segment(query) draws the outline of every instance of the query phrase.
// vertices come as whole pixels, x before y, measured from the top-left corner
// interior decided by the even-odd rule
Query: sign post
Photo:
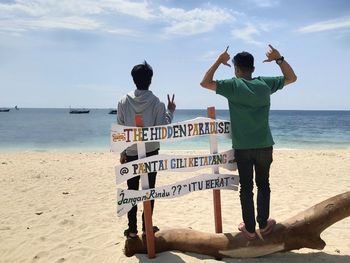
[[[154,238],[153,227],[152,218],[151,201],[147,200],[143,202],[144,213],[145,227],[146,234],[147,248],[148,259],[149,258],[155,258],[155,247]],[[140,141],[137,145],[138,154],[138,158],[141,159],[146,157],[146,150],[145,143],[141,142]],[[146,175],[140,175],[141,179],[142,189],[145,190],[145,189],[149,189],[149,185],[148,176]],[[142,115],[138,114],[136,115],[135,116],[135,123],[137,127],[144,127],[143,122]]]
[[[222,227],[222,223],[221,202],[221,194],[219,189],[214,189],[213,192],[214,215],[215,223],[215,232],[217,233],[221,233],[223,232]],[[210,154],[214,154],[218,153],[218,148],[217,139],[215,134],[211,134],[213,135],[210,135]],[[207,113],[209,118],[215,119],[216,117],[215,107],[208,107],[207,109]],[[213,169],[212,167],[213,174],[219,174],[219,169],[218,167],[214,167]]]
[[[155,258],[155,238],[153,230],[151,200],[174,198],[191,192],[212,189],[213,193],[215,228],[215,233],[222,233],[222,221],[220,189],[238,190],[239,178],[237,175],[229,174],[219,174],[219,167],[229,170],[235,170],[237,166],[235,162],[233,149],[228,151],[219,153],[218,149],[217,136],[230,136],[230,122],[224,120],[216,119],[215,108],[210,106],[207,110],[209,117],[201,117],[172,124],[145,127],[143,122],[142,115],[139,114],[135,115],[135,127],[112,124],[111,131],[111,150],[118,152],[136,143],[138,152],[138,160],[123,164],[115,167],[116,179],[117,184],[130,179],[136,176],[140,176],[142,186],[142,190],[135,191],[133,190],[117,189],[117,212],[118,216],[124,215],[138,203],[143,202],[146,240],[148,258]],[[199,136],[210,136],[210,154],[176,156],[172,155],[161,155],[146,157],[146,142],[175,141],[194,138]],[[212,173],[190,178],[180,182],[173,184],[150,189],[148,177],[148,173],[162,171],[172,171],[176,172],[197,170],[212,167]]]

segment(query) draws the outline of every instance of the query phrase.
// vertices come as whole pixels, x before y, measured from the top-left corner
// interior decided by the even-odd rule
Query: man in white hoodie
[[[135,126],[135,114],[141,114],[143,119],[143,123],[145,127],[159,125],[170,124],[173,118],[173,114],[176,108],[173,95],[171,101],[168,94],[168,105],[166,110],[164,103],[160,101],[158,97],[153,94],[149,89],[153,75],[152,67],[145,61],[143,62],[145,63],[134,66],[131,72],[132,77],[137,89],[128,93],[118,102],[117,117],[118,124],[128,126]],[[128,238],[133,238],[137,237],[137,206],[134,206],[128,213],[128,229],[124,230],[124,235]],[[134,144],[121,153],[120,162],[123,163],[130,162],[138,159],[137,146],[138,145]],[[157,155],[160,147],[159,142],[150,142],[146,144],[146,156]],[[138,190],[139,186],[140,176],[127,180],[128,190]],[[156,173],[149,173],[148,176],[150,188],[155,188]],[[144,213],[142,216],[142,231],[144,232],[145,228],[144,219]],[[152,213],[154,206],[154,200],[151,201]],[[159,230],[156,226],[153,231]]]

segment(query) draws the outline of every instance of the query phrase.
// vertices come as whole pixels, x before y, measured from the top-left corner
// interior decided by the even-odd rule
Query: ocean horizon
[[[34,151],[110,151],[109,137],[111,124],[116,122],[116,115],[108,114],[112,108],[90,108],[90,114],[69,114],[69,108],[22,108],[18,110],[12,109],[8,112],[0,112],[0,152]],[[346,110],[270,110],[270,126],[275,142],[274,149],[350,149],[350,111]],[[161,150],[202,150],[209,149],[209,136],[202,136],[175,143],[171,142],[161,143]],[[175,113],[173,123],[186,120],[207,116],[206,109],[177,109]],[[218,137],[219,151],[223,151],[231,148],[231,140],[226,138]],[[229,110],[217,110],[215,116],[219,119],[229,120]]]

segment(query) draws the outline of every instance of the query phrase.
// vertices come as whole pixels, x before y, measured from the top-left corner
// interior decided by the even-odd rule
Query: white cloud
[[[53,29],[86,30],[104,32],[111,34],[118,34],[132,36],[136,36],[139,34],[130,28],[136,21],[121,18],[121,14],[132,18],[148,21],[157,21],[161,23],[165,32],[169,35],[192,35],[207,32],[212,30],[218,25],[232,21],[236,15],[233,11],[210,6],[203,8],[195,8],[190,10],[186,10],[179,8],[171,8],[163,6],[157,7],[151,5],[151,3],[145,0],[134,1],[128,0],[22,0],[16,0],[13,2],[0,4],[0,33],[15,33],[19,34],[31,30]]]
[[[49,28],[47,29],[54,28],[68,29],[77,30],[92,30],[97,29],[101,26],[100,23],[92,19],[81,17],[69,16],[71,17],[41,17],[40,19],[28,21],[28,27],[31,28]]]
[[[125,28],[117,28],[108,24],[104,16],[105,14],[117,16],[121,14],[130,16],[145,20],[155,18],[147,1],[132,2],[128,0],[102,0],[98,1],[90,0],[23,0],[16,0],[15,2],[9,3],[4,3],[0,4],[0,32],[20,32],[45,28],[50,29],[93,30],[102,31],[115,34],[135,35],[132,30]]]
[[[217,50],[212,50],[208,51],[202,55],[202,56],[198,58],[198,60],[203,61],[212,61],[216,58],[217,58],[220,52]]]
[[[61,15],[76,15],[92,15],[104,13],[111,13],[115,12],[143,19],[149,19],[153,17],[152,11],[147,1],[132,2],[129,0],[72,0],[17,0],[14,3],[0,4],[0,14],[12,13],[17,15],[24,14],[32,16],[52,15],[56,16]]]
[[[255,37],[260,35],[260,31],[259,28],[250,24],[245,27],[241,29],[232,30],[231,33],[234,38],[240,39],[247,43],[255,45],[262,45],[263,43],[256,40],[255,41]]]
[[[130,29],[122,28],[118,28],[114,27],[112,28],[104,28],[102,31],[112,34],[120,35],[124,35],[128,36],[137,37],[141,34],[140,33]]]
[[[107,8],[111,8],[111,10],[114,10],[121,13],[140,18],[145,19],[151,19],[155,17],[147,1],[137,2],[133,2],[122,0],[104,0],[104,6]]]
[[[130,29],[107,26],[101,23],[96,20],[83,17],[77,17],[71,16],[69,17],[41,17],[37,19],[17,19],[16,21],[4,20],[0,20],[0,33],[5,32],[10,34],[14,36],[20,36],[20,32],[21,33],[32,30],[49,29],[56,29],[79,30],[83,30],[87,31],[96,30],[101,32],[105,32],[111,34],[124,35],[136,37],[138,36],[138,33]]]
[[[325,31],[340,29],[349,29],[350,27],[350,17],[344,17],[342,18],[324,21],[312,24],[301,28],[297,30],[298,32],[305,33],[309,33]]]
[[[257,6],[267,8],[271,7],[275,7],[275,6],[279,5],[280,1],[278,0],[253,0],[253,1]]]
[[[223,9],[216,8],[212,8],[206,9],[197,8],[187,11],[183,9],[177,8],[169,8],[161,5],[160,10],[162,18],[171,25],[165,28],[166,33],[170,34],[183,35],[192,35],[207,32],[213,30],[216,26],[220,24],[229,22],[234,19],[232,15],[227,11]]]

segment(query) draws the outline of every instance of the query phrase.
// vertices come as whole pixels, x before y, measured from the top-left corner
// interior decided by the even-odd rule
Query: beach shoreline
[[[146,255],[138,255],[128,258],[123,255],[124,238],[123,231],[127,226],[127,216],[116,217],[116,188],[126,189],[126,182],[116,186],[114,168],[119,162],[119,154],[103,151],[85,151],[73,152],[63,151],[31,152],[0,152],[0,187],[2,191],[0,197],[0,262],[148,262]],[[290,149],[275,149],[270,179],[271,187],[271,216],[282,221],[326,199],[350,190],[350,149],[314,149],[308,150]],[[175,199],[157,200],[153,218],[154,224],[161,228],[185,228],[190,227],[196,230],[207,232],[214,232],[214,223],[211,190],[190,193]],[[244,262],[306,262],[348,262],[350,258],[350,218],[346,218],[325,230],[321,236],[327,244],[323,251],[304,249],[287,253],[281,253],[258,259],[248,259]],[[223,232],[237,232],[237,226],[241,221],[239,195],[238,191],[222,190]],[[215,259],[202,255],[172,251],[158,254],[156,259],[149,262],[216,262]],[[209,168],[192,172],[159,172],[156,186],[167,185],[211,171]],[[161,154],[180,155],[205,153],[209,151],[162,150]],[[140,226],[142,206],[139,206],[138,220],[139,230]],[[225,259],[225,262],[237,262],[237,259]]]
[[[61,148],[57,148],[51,147],[53,148],[4,148],[0,149],[0,154],[11,154],[34,153],[94,153],[112,153],[110,149],[103,147],[98,148],[94,147],[88,148],[90,147],[80,148],[75,147],[69,148],[65,147]],[[350,151],[350,147],[309,147],[305,146],[295,147],[280,147],[277,145],[273,146],[274,151],[339,151]],[[170,147],[160,147],[160,151],[165,154],[169,154],[173,153],[180,154],[188,152],[192,152],[194,151],[202,153],[209,152],[209,144],[207,148],[200,148],[191,150],[181,149],[170,149]],[[226,151],[232,148],[225,146],[223,147],[219,147],[219,151]],[[116,151],[114,154],[119,155]]]

